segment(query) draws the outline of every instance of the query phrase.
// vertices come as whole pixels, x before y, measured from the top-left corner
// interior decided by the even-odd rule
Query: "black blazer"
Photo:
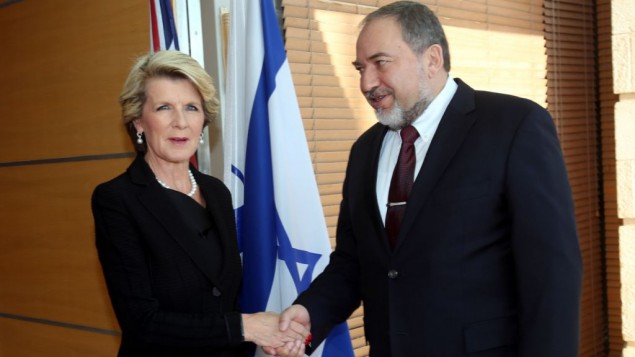
[[[396,247],[391,253],[379,212],[375,192],[379,153],[387,127],[377,124],[364,133],[351,148],[337,229],[337,245],[325,270],[296,301],[309,309],[315,343],[319,344],[333,325],[344,320],[363,302],[365,331],[372,357],[407,356],[442,357],[470,356],[489,357],[576,357],[578,348],[582,266],[570,187],[554,123],[547,111],[531,101],[506,95],[476,91],[457,79],[458,89],[443,116],[413,187]]]
[[[237,246],[234,215],[230,193],[221,181],[191,169],[207,204],[207,209],[217,228],[216,234],[221,240],[223,261],[220,273],[214,276],[203,262],[210,257],[193,243],[192,239],[198,239],[198,233],[188,226],[167,195],[166,190],[159,185],[143,157],[139,155],[124,174],[97,187],[93,193],[92,204],[96,233],[96,245],[113,307],[122,330],[122,340],[118,356],[241,356],[241,317],[237,306],[242,274],[240,258]]]

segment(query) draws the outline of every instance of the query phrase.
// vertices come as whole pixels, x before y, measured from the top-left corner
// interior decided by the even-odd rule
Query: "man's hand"
[[[310,316],[308,311],[305,307],[301,305],[295,304],[287,308],[280,316],[280,330],[285,331],[289,328],[290,324],[294,321],[304,326],[306,330],[310,331],[311,324],[310,321]]]
[[[301,305],[292,305],[281,313],[279,320],[279,328],[282,333],[290,329],[296,328],[296,324],[302,325],[305,330],[310,332],[310,316],[307,309]],[[285,357],[300,357],[304,355],[305,347],[306,342],[310,341],[310,337],[308,337],[300,345],[295,341],[288,342],[283,345],[278,347],[272,346],[267,346],[262,348],[265,353],[276,356]]]
[[[297,346],[303,345],[309,334],[309,330],[305,328],[302,324],[292,321],[288,324],[284,330],[279,330],[280,320],[277,314],[269,312],[261,312],[259,313],[242,315],[244,334],[244,340],[253,342],[261,346],[267,346],[277,348],[285,348],[293,350],[297,350]]]

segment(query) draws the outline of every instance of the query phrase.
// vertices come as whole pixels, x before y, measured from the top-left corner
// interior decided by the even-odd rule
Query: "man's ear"
[[[433,44],[424,51],[424,55],[426,60],[424,63],[426,63],[427,69],[430,76],[434,76],[435,75],[444,68],[444,62],[443,51],[442,47],[438,44]]]

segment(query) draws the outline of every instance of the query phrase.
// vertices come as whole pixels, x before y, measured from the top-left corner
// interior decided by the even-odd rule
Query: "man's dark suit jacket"
[[[363,302],[365,334],[373,357],[447,357],[468,356],[491,357],[576,357],[578,348],[582,266],[570,187],[554,123],[546,110],[531,101],[506,95],[476,91],[457,79],[458,89],[443,116],[413,187],[396,247],[391,253],[377,205],[376,184],[379,153],[387,127],[377,124],[364,133],[352,147],[348,164],[337,230],[336,247],[325,270],[295,302],[308,308],[315,345],[320,343],[333,325],[344,320]]]
[[[138,156],[125,173],[114,179],[97,187],[93,193],[92,206],[96,231],[96,245],[113,307],[122,330],[122,338],[119,356],[241,356],[237,346],[242,342],[241,317],[237,306],[241,277],[241,264],[237,245],[234,216],[230,193],[221,181],[192,169],[216,228],[216,233],[223,248],[217,255],[224,260],[219,274],[214,274],[204,261],[211,257],[192,241],[201,237],[185,221],[142,157]]]

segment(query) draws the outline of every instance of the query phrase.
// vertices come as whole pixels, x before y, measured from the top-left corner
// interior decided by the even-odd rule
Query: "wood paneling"
[[[100,155],[132,154],[132,146],[121,122],[117,98],[133,60],[149,49],[148,0],[79,1],[40,0],[5,3],[0,9],[0,117],[3,139],[0,143],[0,256],[0,356],[115,356],[120,338],[102,332],[118,330],[95,251],[93,221],[90,206],[90,197],[95,185],[122,173],[131,158],[100,160]],[[32,323],[12,318],[32,318]]]
[[[0,116],[3,138],[0,142],[0,162],[10,162],[48,158],[80,156],[106,152],[119,152],[132,149],[121,123],[117,98],[133,59],[149,49],[148,2],[143,0],[126,1],[40,0],[16,2],[12,5],[0,8],[0,69]]]
[[[123,159],[0,168],[0,226],[4,228],[0,244],[0,313],[5,313],[108,329],[117,329],[116,324],[101,272],[94,243],[94,231],[90,203],[91,194],[96,185],[124,171],[131,159]]]
[[[76,357],[111,357],[116,356],[120,338],[116,336],[49,325],[9,319],[0,318],[0,355],[9,357],[13,356],[20,357],[49,357],[53,356]]]
[[[132,146],[121,122],[117,98],[133,60],[149,49],[148,0],[83,1],[79,0],[6,1],[0,9],[0,117],[3,139],[0,143],[0,310],[0,356],[115,356],[120,339],[106,332],[118,330],[95,251],[93,221],[90,206],[90,196],[96,184],[111,178],[125,169],[132,158],[101,160],[106,156],[132,154]],[[30,323],[13,318],[34,319]]]

